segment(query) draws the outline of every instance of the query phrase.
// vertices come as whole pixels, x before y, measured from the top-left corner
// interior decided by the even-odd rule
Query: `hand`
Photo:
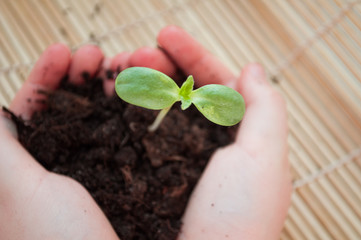
[[[46,171],[21,145],[17,140],[16,129],[13,123],[8,118],[4,117],[4,113],[0,109],[0,239],[97,239],[118,239],[109,222],[84,187],[73,179]],[[81,48],[72,56],[68,48],[60,43],[51,46],[45,51],[37,62],[29,76],[9,107],[16,115],[20,115],[25,119],[29,119],[34,111],[41,110],[42,104],[32,99],[40,99],[45,96],[37,94],[39,89],[48,90],[53,90],[57,88],[62,78],[68,73],[70,81],[75,84],[83,84],[84,80],[83,75],[86,71],[91,77],[99,73],[105,75],[104,69],[110,69],[114,71],[122,70],[130,66],[136,66],[146,65],[164,72],[170,75],[175,73],[175,67],[160,49],[142,48],[132,54],[125,52],[119,54],[112,58],[104,58],[103,54],[100,49],[94,46],[85,46]],[[104,81],[104,90],[109,95],[114,92],[114,81]]]
[[[257,64],[247,65],[242,71],[240,77],[235,77],[226,67],[181,29],[172,26],[162,30],[158,37],[159,44],[186,74],[192,74],[196,82],[202,84],[217,83],[232,86],[242,94],[246,103],[246,111],[236,138],[235,143],[217,151],[210,160],[192,195],[184,216],[184,224],[179,239],[278,239],[289,207],[292,188],[287,153],[287,131],[286,108],[285,102],[279,93],[273,89],[267,81],[263,68]]]
[[[77,182],[67,177],[48,172],[34,160],[30,154],[21,146],[16,137],[16,131],[13,124],[0,114],[0,239],[95,239],[118,239],[107,219],[86,190]],[[10,107],[14,113],[28,119],[34,111],[40,110],[41,104],[30,99],[37,99],[42,96],[36,96],[38,89],[51,90],[57,88],[60,81],[69,70],[70,80],[77,84],[82,81],[81,74],[87,70],[91,75],[95,74],[103,59],[103,55],[97,47],[87,46],[79,49],[72,58],[68,48],[60,43],[48,48],[39,59],[27,80],[17,94]]]
[[[238,80],[221,64],[180,28],[168,27],[159,34],[158,41],[163,48],[184,71],[193,74],[196,80],[202,84],[213,82],[232,85],[242,93],[247,105],[247,111],[235,143],[218,151],[212,158],[197,187],[193,194],[184,217],[184,223],[180,239],[221,239],[225,238],[266,239],[278,238],[289,205],[291,188],[287,158],[285,105],[281,97],[267,84],[262,68],[258,65],[250,65],[245,68]],[[0,239],[118,239],[104,215],[83,187],[72,179],[51,173],[42,168],[22,147],[17,140],[13,125],[0,116]],[[89,72],[91,76],[98,72],[101,65],[114,70],[118,68],[123,69],[129,66],[143,66],[150,67],[171,75],[176,71],[171,61],[159,49],[143,48],[133,53],[122,53],[111,59],[105,59],[98,48],[91,46],[82,47],[71,57],[68,48],[58,44],[47,49],[37,63],[28,79],[11,104],[11,110],[25,118],[29,118],[33,112],[42,108],[37,103],[26,101],[36,94],[34,90],[40,88],[55,89],[64,75],[69,71],[70,81],[81,84],[83,72]],[[105,92],[110,95],[113,91],[112,81],[104,81]]]

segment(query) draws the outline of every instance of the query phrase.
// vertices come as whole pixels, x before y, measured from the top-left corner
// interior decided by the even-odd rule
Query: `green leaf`
[[[192,92],[191,97],[193,103],[202,114],[209,120],[217,124],[225,126],[231,126],[237,124],[242,118],[244,114],[245,110],[245,104],[242,96],[236,91],[231,88],[221,85],[213,84],[209,84],[211,85],[206,85]]]
[[[190,75],[184,83],[183,83],[179,92],[181,103],[182,103],[181,108],[183,110],[187,109],[192,103],[191,98],[190,100],[190,95],[193,90],[194,82],[193,77]]]
[[[118,96],[125,101],[134,105],[155,110],[159,110],[171,106],[177,101],[179,101],[179,93],[180,89],[172,79],[166,75],[158,71],[149,68],[141,67],[132,67],[124,70],[117,77],[115,83],[115,89]]]

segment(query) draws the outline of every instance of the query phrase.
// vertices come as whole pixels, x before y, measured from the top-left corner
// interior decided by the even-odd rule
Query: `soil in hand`
[[[87,79],[87,83],[81,86],[74,86],[63,80],[59,89],[52,93],[40,93],[49,95],[45,110],[34,114],[31,120],[26,122],[14,117],[19,133],[19,139],[26,149],[44,166],[51,171],[69,176],[80,182],[91,194],[108,218],[121,239],[175,239],[180,230],[182,217],[189,197],[207,162],[214,151],[219,147],[229,144],[234,137],[235,127],[221,127],[210,122],[192,107],[183,112],[177,103],[167,115],[157,131],[150,133],[146,129],[155,119],[157,112],[127,104],[115,96],[110,98],[104,96],[101,79]]]

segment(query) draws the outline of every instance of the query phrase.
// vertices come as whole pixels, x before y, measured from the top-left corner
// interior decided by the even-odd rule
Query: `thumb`
[[[244,150],[250,155],[258,159],[279,159],[283,162],[286,158],[280,158],[281,155],[285,156],[287,151],[287,136],[288,134],[287,121],[286,102],[280,93],[272,87],[267,80],[265,72],[262,66],[258,64],[249,64],[243,69],[239,79],[237,88],[243,96],[246,104],[246,111],[236,139],[236,144]],[[261,146],[265,147],[260,151]]]

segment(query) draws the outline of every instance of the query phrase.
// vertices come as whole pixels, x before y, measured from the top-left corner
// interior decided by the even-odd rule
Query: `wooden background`
[[[294,189],[291,207],[280,239],[361,239],[361,0],[171,0],[77,0],[0,0],[0,104],[7,106],[25,79],[34,63],[44,49],[53,42],[67,43],[74,50],[85,43],[95,43],[101,46],[107,56],[111,56],[121,51],[131,51],[143,46],[156,46],[155,38],[159,30],[166,25],[175,24],[184,28],[202,43],[236,73],[248,62],[260,62],[265,66],[272,84],[282,92],[287,100],[290,132],[289,137],[290,151],[289,155],[294,181]]]

